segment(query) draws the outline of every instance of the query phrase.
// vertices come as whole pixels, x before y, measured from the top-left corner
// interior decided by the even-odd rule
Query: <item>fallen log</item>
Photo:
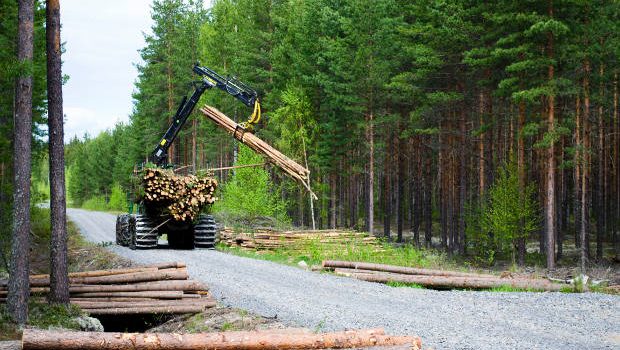
[[[179,261],[175,262],[165,262],[153,264],[146,265],[142,266],[145,268],[149,268],[154,267],[159,269],[176,268],[186,268],[187,266],[185,262],[182,262]]]
[[[169,299],[182,299],[184,295],[182,291],[143,291],[141,292],[95,292],[77,293],[73,295],[73,297],[88,298],[113,297],[138,298],[146,298]]]
[[[258,153],[269,159],[271,163],[275,164],[291,177],[299,181],[309,192],[314,199],[318,199],[312,191],[309,185],[309,170],[299,164],[286,156],[250,132],[244,132],[240,125],[215,108],[206,105],[199,110],[206,116],[237,139]]]
[[[203,312],[205,309],[217,306],[215,302],[211,302],[207,303],[204,303],[192,305],[184,305],[176,306],[172,305],[168,306],[144,307],[111,308],[110,307],[95,309],[85,309],[85,311],[92,315],[115,315],[138,314],[174,314],[197,313]]]
[[[377,271],[411,275],[445,276],[448,277],[465,277],[488,278],[498,278],[499,276],[488,274],[482,274],[451,271],[407,267],[391,265],[360,262],[326,260],[321,263],[324,268],[344,268]]]
[[[335,269],[335,273],[342,276],[351,277],[365,281],[382,283],[395,282],[418,284],[426,287],[437,288],[489,289],[503,287],[509,287],[523,289],[531,289],[549,291],[560,291],[563,286],[544,280],[507,279],[495,278],[497,279],[487,278],[459,277],[433,276],[410,275],[376,272],[372,273],[366,272],[361,272],[351,269]]]
[[[23,335],[23,346],[24,350],[33,349],[82,349],[86,350],[127,349],[153,350],[168,349],[240,349],[256,350],[297,349],[338,349],[360,347],[401,345],[410,344],[411,348],[421,348],[421,341],[419,337],[405,336],[385,336],[382,330],[369,330],[349,331],[319,334],[312,334],[298,333],[293,334],[263,333],[259,331],[187,334],[159,333],[146,334],[126,333],[66,332],[25,329]]]
[[[103,276],[123,274],[139,272],[153,272],[159,269],[156,267],[139,267],[137,268],[114,269],[106,270],[100,270],[77,272],[73,272],[68,274],[69,277],[98,277]],[[49,279],[50,275],[48,274],[40,274],[36,275],[30,275],[30,279]]]
[[[70,286],[68,290],[72,293],[99,292],[114,292],[163,291],[207,291],[208,287],[199,281],[183,280],[170,280],[172,281],[161,282],[159,281],[134,284],[118,285],[92,285]]]
[[[215,301],[209,298],[204,298],[206,299],[201,301],[193,300],[159,300],[136,302],[108,302],[86,301],[71,301],[71,304],[74,304],[87,311],[90,309],[123,308],[137,308],[142,309],[160,307],[215,307]]]
[[[77,277],[69,278],[69,280],[72,285],[79,284],[86,284],[88,285],[97,284],[134,283],[139,282],[143,282],[169,280],[185,280],[189,278],[189,276],[185,268],[171,268],[169,269],[162,269],[153,271],[128,273],[91,277]],[[30,287],[48,287],[50,282],[48,278],[30,278]],[[6,283],[9,281],[3,280],[0,283],[0,289],[6,289]]]

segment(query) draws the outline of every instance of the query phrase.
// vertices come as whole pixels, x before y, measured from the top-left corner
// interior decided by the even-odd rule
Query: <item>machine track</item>
[[[158,240],[158,232],[155,223],[145,215],[137,214],[139,215],[130,215],[129,223],[130,231],[130,238],[128,243],[129,249],[148,248],[156,248]]]
[[[215,244],[217,233],[217,226],[215,220],[212,215],[201,214],[195,224],[194,229],[194,244],[196,248],[202,248],[215,249]]]

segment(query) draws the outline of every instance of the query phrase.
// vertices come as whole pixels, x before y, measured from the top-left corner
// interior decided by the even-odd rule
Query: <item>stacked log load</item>
[[[484,274],[465,272],[417,268],[360,262],[326,260],[322,262],[323,268],[333,270],[335,274],[371,282],[386,283],[390,282],[409,283],[431,288],[442,289],[462,288],[467,289],[488,289],[506,287],[546,291],[560,291],[568,285],[555,283],[546,279],[529,277],[515,276],[508,274],[500,276],[489,274]]]
[[[296,231],[278,231],[269,228],[255,229],[254,232],[237,232],[230,228],[224,228],[220,233],[220,242],[230,247],[237,247],[246,250],[250,250],[267,251],[282,248],[295,249],[297,245],[302,245],[308,242],[313,242],[320,243],[323,247],[332,246],[337,247],[350,243],[370,245],[375,247],[380,250],[381,246],[378,240],[373,236],[359,232],[340,230],[318,230]]]
[[[217,199],[214,194],[217,187],[217,180],[209,177],[198,177],[194,175],[182,176],[175,175],[172,170],[156,168],[148,168],[143,171],[142,181],[144,190],[143,198],[148,207],[154,208],[158,208],[170,214],[176,221],[190,221],[195,219],[205,205],[214,203]]]
[[[70,273],[69,278],[70,303],[77,305],[91,315],[154,314],[176,314],[201,312],[210,307],[215,307],[215,301],[208,295],[208,287],[199,281],[190,280],[184,262],[173,262],[132,268],[90,271]],[[40,298],[42,302],[49,291],[50,275],[30,275],[30,292],[34,299]],[[0,280],[0,301],[4,302],[8,293],[6,280]]]

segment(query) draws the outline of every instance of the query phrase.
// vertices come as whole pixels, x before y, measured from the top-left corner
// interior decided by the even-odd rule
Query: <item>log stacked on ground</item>
[[[165,333],[151,333],[147,334],[127,333],[45,331],[25,328],[22,340],[24,350],[35,349],[82,349],[86,350],[129,349],[155,350],[160,349],[250,349],[254,350],[299,349],[349,349],[353,348],[420,349],[421,345],[421,338],[412,336],[395,336],[385,335],[383,329],[353,330],[340,332],[326,333],[312,333],[304,331],[292,330],[247,331],[212,333],[185,334]]]
[[[208,288],[203,283],[189,279],[185,264],[174,262],[141,267],[112,270],[102,270],[71,273],[69,279],[70,302],[81,307],[85,311],[93,315],[112,314],[141,314],[164,313],[171,314],[200,312],[207,308],[215,306],[215,302],[208,294]],[[43,299],[49,291],[49,275],[30,275],[32,297]],[[7,294],[7,280],[0,280],[0,301],[4,301]]]
[[[214,193],[217,186],[217,180],[209,177],[198,177],[194,175],[182,176],[175,175],[172,170],[153,168],[148,168],[143,171],[142,180],[144,191],[143,198],[147,205],[151,207],[158,208],[165,211],[178,221],[193,220],[205,205],[214,203],[216,199]]]
[[[205,106],[199,110],[206,116],[237,139],[258,153],[264,156],[272,163],[280,168],[291,177],[299,181],[310,193],[316,199],[309,186],[309,170],[286,156],[250,132],[245,132],[237,123],[215,108],[210,106]]]
[[[341,261],[327,261],[322,262],[323,268],[332,269],[338,275],[355,278],[366,281],[382,283],[395,282],[416,284],[431,288],[446,289],[458,288],[471,289],[489,289],[503,287],[549,291],[560,291],[565,285],[557,284],[545,279],[535,278],[502,278],[501,276],[453,271],[437,270],[405,267],[399,266],[359,262]]]
[[[336,249],[340,248],[344,245],[351,243],[370,245],[380,250],[381,246],[376,238],[365,233],[351,231],[337,230],[319,230],[297,231],[277,231],[269,228],[257,229],[252,233],[240,233],[230,228],[224,228],[220,233],[220,242],[231,247],[237,247],[248,250],[272,250],[283,248],[294,250],[306,243],[311,242],[315,242],[319,243],[327,250],[331,245]]]

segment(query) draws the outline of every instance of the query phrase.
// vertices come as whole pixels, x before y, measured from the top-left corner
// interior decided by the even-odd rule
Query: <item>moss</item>
[[[31,302],[29,305],[29,312],[27,325],[31,327],[43,329],[54,328],[72,329],[79,330],[79,325],[74,318],[84,315],[78,306],[72,305],[68,306],[60,305],[51,305],[43,303]],[[20,338],[20,331],[18,326],[12,322],[7,310],[6,305],[0,305],[0,340],[11,340]]]

